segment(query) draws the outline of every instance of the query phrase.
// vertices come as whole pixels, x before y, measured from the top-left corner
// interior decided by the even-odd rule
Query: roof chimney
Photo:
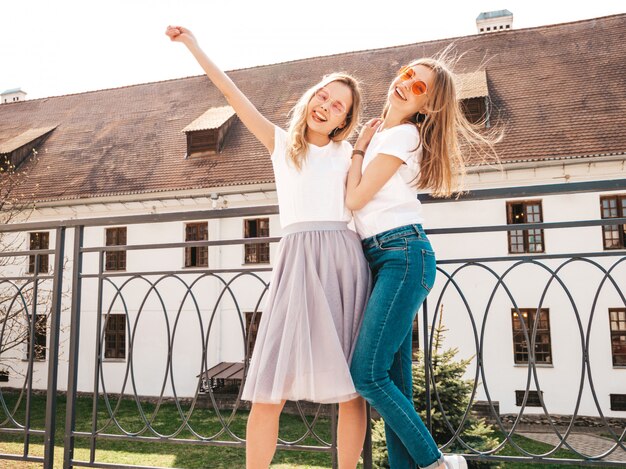
[[[477,31],[480,34],[509,30],[512,29],[513,15],[509,10],[499,10],[497,11],[485,12],[481,12],[476,19]]]
[[[23,101],[27,93],[21,90],[21,88],[16,88],[14,89],[10,89],[6,90],[0,94],[0,102],[1,104],[20,101]]]

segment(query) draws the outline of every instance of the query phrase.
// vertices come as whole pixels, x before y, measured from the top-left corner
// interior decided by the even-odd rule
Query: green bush
[[[372,422],[372,460],[374,468],[389,468],[388,457],[385,434],[384,422],[381,418]]]

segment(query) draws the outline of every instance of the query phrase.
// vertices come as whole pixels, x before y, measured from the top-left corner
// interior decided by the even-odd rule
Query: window
[[[526,407],[541,407],[541,402],[539,398],[539,393],[536,391],[528,391],[528,396],[526,402]],[[523,402],[526,391],[522,390],[515,390],[516,400],[516,406],[521,407]],[[542,390],[541,395],[543,399],[543,392]]]
[[[121,271],[126,270],[126,251],[105,251],[106,261],[106,271]],[[117,227],[115,228],[106,228],[106,246],[111,246],[126,245],[127,241],[127,227]]]
[[[253,312],[245,312],[246,326],[246,345],[247,347],[249,342],[249,348],[248,353],[246,358],[250,358],[255,344],[257,335],[262,313],[258,311],[255,316]],[[254,322],[252,321],[254,316]]]
[[[37,314],[36,317],[34,335],[34,360],[46,360],[47,329],[47,316],[44,314]],[[32,321],[32,315],[29,315],[29,320],[26,347],[27,345],[26,354],[26,359],[30,359],[31,339],[31,326],[30,321]]]
[[[9,380],[9,370],[5,369],[6,370],[0,370],[0,382],[8,382]]]
[[[0,155],[0,172],[4,172],[5,171],[10,172],[14,169],[10,166],[12,166],[12,162],[10,158],[10,154],[3,154],[5,155]]]
[[[610,406],[611,410],[618,411],[626,411],[626,394],[610,394]]]
[[[604,249],[624,249],[626,246],[626,223],[619,225],[607,225],[603,226],[603,233]],[[624,217],[626,213],[626,195],[611,196],[601,197],[601,213],[603,219]]]
[[[626,366],[626,308],[613,308],[609,310],[611,341],[613,362],[613,366]]]
[[[187,134],[188,155],[215,153],[219,151],[218,137],[215,131],[211,130],[207,130],[205,131],[201,131],[191,132]]]
[[[208,267],[208,246],[199,246],[195,247],[189,247],[185,248],[185,267]],[[208,223],[204,222],[205,223],[190,223],[185,226],[185,241],[195,241],[208,240]]]
[[[508,235],[509,253],[535,253],[544,252],[544,235],[542,229],[531,229],[529,230],[515,230],[509,231]],[[541,201],[524,201],[520,202],[507,202],[507,224],[535,223],[539,223],[543,222]]]
[[[269,263],[269,243],[244,244],[245,254],[245,264]],[[244,220],[244,237],[246,238],[269,237],[269,218],[263,218],[261,219],[254,219]]]
[[[35,232],[30,234],[30,250],[49,249],[49,232]],[[49,255],[47,254],[39,254],[39,264],[38,273],[47,273],[49,265],[48,259]],[[29,255],[29,273],[35,273],[35,255]]]
[[[539,315],[536,309],[528,309],[520,309],[520,314],[514,309],[512,309],[512,319],[514,350],[514,360],[516,364],[527,364],[529,361],[529,344],[524,333],[524,329],[522,323],[525,325],[528,341],[532,341],[533,328],[538,320],[535,338],[535,350],[534,348],[535,362],[538,364],[552,364],[550,334],[549,309],[541,308]]]
[[[125,314],[110,314],[106,316],[105,333],[105,358],[120,359],[125,359],[126,355],[126,350],[125,346],[126,342],[126,318]]]
[[[461,107],[465,116],[467,120],[475,124],[479,124],[483,123],[487,124],[486,99],[485,97],[472,97],[474,98],[465,99],[461,100]]]

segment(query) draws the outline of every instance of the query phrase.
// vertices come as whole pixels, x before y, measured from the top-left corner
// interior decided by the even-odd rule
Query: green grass
[[[121,440],[97,440],[96,461],[121,464],[161,466],[165,467],[230,469],[245,467],[245,449],[241,447],[223,447],[200,444],[178,444],[162,442],[145,442]],[[278,450],[271,467],[280,469],[295,468],[322,468],[331,467],[330,453]],[[189,424],[203,436],[214,436],[223,427],[214,411],[207,409],[195,409]],[[163,434],[170,434],[179,428],[182,421],[174,404],[163,404],[153,422],[153,428]],[[118,421],[126,431],[138,432],[143,426],[137,406],[133,400],[125,399],[120,404]],[[55,441],[55,467],[62,467],[64,430],[65,424],[65,397],[60,396],[57,401],[57,431]],[[306,432],[300,417],[283,414],[280,423],[280,438],[295,440]],[[91,431],[92,399],[79,397],[76,408],[76,431]],[[0,453],[19,454],[23,453],[23,437],[1,433],[0,438]],[[33,396],[31,427],[35,429],[43,429],[45,425],[45,397]],[[89,461],[89,438],[76,438],[74,459]],[[239,411],[230,428],[235,435],[241,438],[245,436],[247,412]],[[323,418],[316,423],[315,430],[325,441],[330,441],[330,425],[328,419]],[[43,456],[43,438],[32,436],[29,454],[33,456]],[[102,398],[98,405],[98,420],[100,429],[109,418]],[[0,467],[5,468],[35,468],[41,465],[30,463],[17,463],[2,461]],[[148,403],[142,403],[145,414],[150,418],[156,406]],[[5,398],[11,410],[17,395],[4,393]],[[18,422],[24,422],[24,401],[16,413]],[[105,433],[122,434],[115,424],[106,427]],[[196,439],[189,431],[183,431],[176,438]],[[222,441],[235,441],[225,433],[215,439]],[[317,441],[310,437],[301,444],[318,445]],[[227,419],[231,414],[224,411],[223,418]],[[148,432],[144,436],[154,436]]]
[[[95,461],[121,464],[189,468],[235,469],[245,467],[245,451],[243,447],[234,448],[192,444],[177,444],[161,442],[144,442],[120,440],[98,440]],[[280,469],[303,468],[331,468],[331,455],[326,453],[278,450],[271,468]],[[196,409],[190,421],[192,428],[204,436],[215,435],[221,428],[221,424],[214,411],[207,409]],[[174,404],[164,404],[160,409],[153,423],[155,429],[165,435],[177,430],[181,423],[180,416]],[[118,412],[120,425],[128,431],[140,431],[143,425],[135,402],[127,398],[122,401]],[[55,442],[55,467],[62,467],[64,430],[65,424],[65,397],[60,396],[57,401],[57,432]],[[305,427],[298,416],[282,414],[280,425],[280,437],[287,439],[296,439],[305,432]],[[89,432],[91,428],[92,399],[79,397],[76,408],[76,430]],[[0,453],[19,454],[23,453],[23,440],[20,436],[0,433]],[[45,424],[45,396],[33,396],[31,428],[43,429]],[[515,442],[530,452],[536,454],[544,453],[551,449],[550,445],[514,435]],[[500,467],[508,469],[554,469],[574,466],[527,463],[498,463]],[[74,459],[89,461],[89,440],[85,438],[76,438]],[[244,438],[247,412],[239,411],[230,427],[235,435]],[[41,468],[40,464],[0,460],[0,467],[8,469],[28,469]],[[325,441],[330,441],[330,427],[328,419],[322,418],[315,426],[316,431]],[[29,455],[43,456],[43,437],[32,437]],[[108,413],[101,398],[98,405],[98,420],[100,427],[108,420]],[[506,445],[498,454],[514,456],[520,454],[510,445]],[[560,450],[551,457],[564,458],[576,458],[568,450]],[[153,404],[142,403],[144,411],[149,419],[155,408]],[[5,399],[11,408],[18,395],[4,393]],[[22,402],[17,412],[18,421],[23,422],[25,402]],[[114,425],[109,425],[105,433],[120,434],[119,429]],[[195,439],[187,430],[176,437]],[[226,433],[216,439],[223,441],[233,441]],[[315,440],[308,438],[302,444],[317,445]],[[230,413],[224,411],[223,418],[228,418]]]

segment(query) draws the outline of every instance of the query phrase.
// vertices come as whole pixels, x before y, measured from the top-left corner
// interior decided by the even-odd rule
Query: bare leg
[[[246,469],[268,469],[275,452],[278,435],[280,414],[285,403],[283,400],[280,404],[271,404],[253,403],[247,422],[246,435]]]
[[[362,397],[358,397],[349,401],[340,403],[339,406],[338,431],[337,435],[338,443],[338,457],[339,469],[355,469],[362,451],[367,427],[366,410],[365,401]]]

